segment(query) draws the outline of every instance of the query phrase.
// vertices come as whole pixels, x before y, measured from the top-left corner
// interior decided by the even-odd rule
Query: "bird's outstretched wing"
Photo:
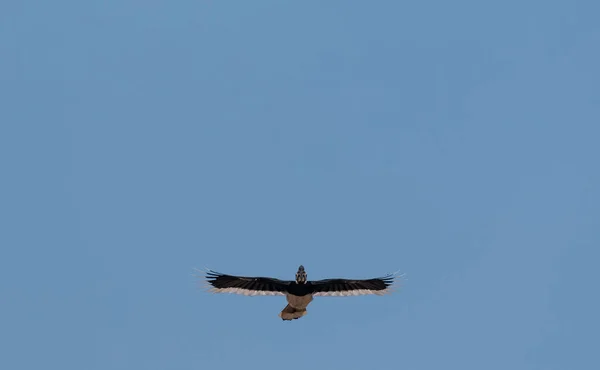
[[[375,295],[382,295],[390,293],[393,281],[397,276],[394,274],[389,274],[384,277],[378,278],[359,280],[361,279],[329,279],[314,281],[312,281],[314,296],[353,296],[374,294]]]
[[[262,295],[285,295],[288,285],[292,282],[266,277],[250,277],[236,276],[219,273],[211,270],[206,270],[206,279],[211,288],[210,291],[216,293],[231,293],[249,296]]]

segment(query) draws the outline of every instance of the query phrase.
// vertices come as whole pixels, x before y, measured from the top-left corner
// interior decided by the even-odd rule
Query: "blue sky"
[[[512,369],[600,369],[597,348],[600,327],[597,264],[600,257],[600,109],[600,4],[596,1],[379,1],[286,2],[282,1],[9,1],[0,4],[0,225],[0,314],[1,369],[322,369]],[[407,277],[398,293],[386,297],[316,298],[303,319],[284,323],[276,316],[285,305],[283,298],[210,295],[198,289],[192,268],[209,267],[225,273],[292,278],[300,263],[311,278],[379,276],[400,269]]]

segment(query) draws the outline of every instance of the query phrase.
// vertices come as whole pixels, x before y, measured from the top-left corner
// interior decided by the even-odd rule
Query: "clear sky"
[[[232,1],[179,0],[35,1],[3,0],[0,5],[0,369],[108,369],[228,369],[583,370],[600,368],[598,263],[600,259],[600,2],[594,1]],[[226,273],[292,279],[299,264],[305,265],[310,280],[332,277],[368,278],[399,270],[408,278],[394,295],[315,299],[303,319],[284,323],[276,316],[285,305],[284,298],[211,295],[199,289],[192,268],[208,267]]]

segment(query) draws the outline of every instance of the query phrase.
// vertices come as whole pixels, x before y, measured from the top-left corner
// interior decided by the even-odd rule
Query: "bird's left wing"
[[[392,284],[394,280],[397,276],[394,274],[390,274],[385,277],[361,280],[357,279],[329,279],[314,281],[311,282],[315,296],[353,296],[374,294],[375,295],[382,295],[390,293]]]
[[[250,296],[261,295],[285,295],[288,285],[292,282],[266,277],[246,277],[223,274],[210,270],[206,271],[206,279],[211,287],[210,291],[216,293],[232,293]]]

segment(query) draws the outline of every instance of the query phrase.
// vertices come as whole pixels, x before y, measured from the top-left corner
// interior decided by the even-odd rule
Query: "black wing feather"
[[[366,279],[327,279],[310,282],[315,296],[345,296],[371,294],[381,295],[388,293],[395,277],[394,275],[389,275],[380,278]]]
[[[211,291],[217,293],[232,293],[246,295],[281,295],[285,294],[291,282],[267,277],[249,277],[229,275],[220,273],[210,270],[206,272],[206,280],[212,287]]]

